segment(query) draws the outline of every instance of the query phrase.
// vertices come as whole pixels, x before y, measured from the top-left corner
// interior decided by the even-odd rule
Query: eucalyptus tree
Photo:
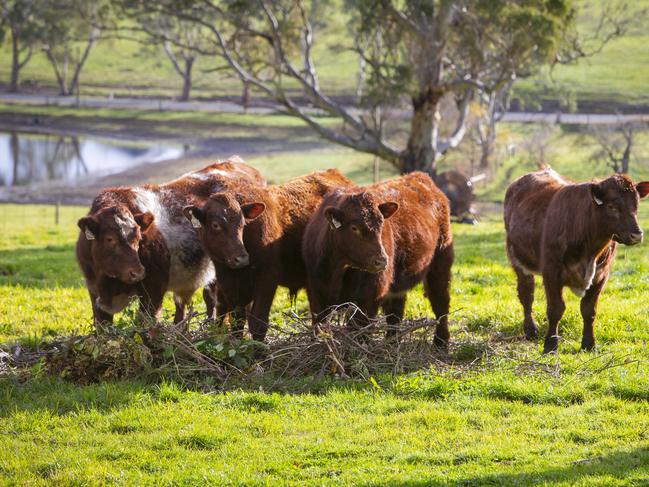
[[[476,97],[497,93],[518,79],[532,76],[543,66],[582,55],[576,32],[576,10],[571,0],[340,0],[336,2],[319,0],[162,0],[155,2],[133,0],[150,10],[198,23],[209,31],[225,63],[244,81],[281,104],[288,113],[302,119],[324,138],[359,151],[373,154],[391,163],[401,171],[426,170],[434,174],[440,156],[458,146],[466,134],[470,103]],[[335,15],[346,17],[350,28],[341,31],[337,43],[361,58],[365,81],[359,107],[345,106],[329,93],[318,71],[321,27]],[[405,131],[386,131],[384,121],[397,109],[401,110],[405,104],[407,108]],[[440,111],[442,100],[452,98],[456,106],[454,120],[443,120]],[[304,95],[313,107],[340,121],[338,125],[327,124],[299,100]]]
[[[11,41],[11,66],[8,90],[13,93],[19,91],[20,77],[20,72],[31,59],[35,45],[38,39],[39,29],[37,12],[38,0],[1,0],[0,5],[0,44],[9,37]]]
[[[100,0],[41,0],[39,11],[41,22],[39,37],[41,49],[51,65],[55,75],[60,95],[70,95],[74,93],[78,86],[80,74],[93,48],[99,40],[101,32],[99,17],[109,12],[109,4]]]

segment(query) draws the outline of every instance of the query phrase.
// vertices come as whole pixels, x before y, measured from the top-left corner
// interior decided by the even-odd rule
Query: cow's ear
[[[327,219],[330,225],[333,229],[338,229],[342,226],[344,218],[344,213],[343,211],[333,207],[327,207],[324,212],[325,216]]]
[[[252,221],[261,215],[266,209],[266,204],[257,202],[255,203],[251,203],[242,205],[241,208],[246,222]]]
[[[382,214],[384,219],[387,219],[391,217],[397,211],[399,207],[398,203],[394,202],[386,202],[379,205],[378,208],[381,213]]]
[[[197,229],[202,227],[205,222],[205,215],[204,211],[200,208],[196,206],[191,205],[183,208],[183,213],[188,220],[189,220],[193,227]]]
[[[153,222],[155,218],[151,212],[145,212],[139,213],[134,215],[134,219],[136,223],[141,227],[141,231],[146,231]]]
[[[604,191],[599,184],[591,184],[590,188],[591,190],[591,196],[595,204],[599,206],[603,205],[605,196]]]
[[[78,223],[79,228],[83,231],[85,236],[87,240],[95,240],[97,235],[99,234],[99,223],[93,216],[87,216],[80,219]]]
[[[641,182],[636,185],[636,189],[641,199],[644,198],[649,195],[649,181],[645,181]]]

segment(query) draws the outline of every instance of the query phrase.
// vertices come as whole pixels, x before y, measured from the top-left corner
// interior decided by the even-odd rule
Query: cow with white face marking
[[[524,310],[524,331],[527,339],[536,339],[538,327],[532,315],[535,283],[534,275],[542,275],[547,301],[548,330],[545,338],[544,353],[557,351],[558,345],[558,325],[565,310],[563,288],[568,287],[581,298],[581,312],[583,320],[582,349],[589,350],[595,347],[593,324],[596,315],[599,296],[609,277],[618,244],[629,245],[639,244],[644,236],[637,219],[639,200],[649,195],[649,180],[636,184],[626,176],[617,174],[599,182],[573,183],[549,168],[522,176],[511,184],[505,196],[504,218],[507,235],[507,252],[518,279],[518,295]]]
[[[176,308],[174,323],[181,322],[185,317],[185,309],[195,291],[205,286],[204,296],[210,317],[214,315],[214,267],[182,210],[185,206],[204,203],[212,193],[233,188],[242,183],[265,186],[265,181],[259,172],[247,165],[239,157],[235,156],[226,161],[216,163],[194,172],[188,173],[166,184],[111,188],[102,191],[95,199],[88,214],[79,220],[80,233],[76,249],[77,259],[85,277],[91,299],[95,326],[100,328],[103,323],[111,323],[114,314],[125,308],[133,297],[139,298],[141,315],[158,320],[165,291],[173,291]]]

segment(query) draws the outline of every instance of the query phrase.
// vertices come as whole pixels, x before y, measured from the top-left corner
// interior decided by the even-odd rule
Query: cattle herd
[[[172,291],[176,308],[174,322],[186,326],[186,309],[195,291],[202,288],[208,318],[228,324],[232,334],[242,336],[246,321],[251,338],[262,342],[267,336],[270,309],[278,286],[287,287],[291,295],[306,288],[315,327],[327,319],[332,309],[352,303],[357,307],[348,326],[365,327],[382,307],[388,325],[386,339],[394,339],[403,315],[407,292],[422,281],[436,318],[435,344],[447,347],[451,273],[454,256],[449,201],[428,176],[420,171],[368,186],[357,186],[334,168],[300,177],[278,185],[268,185],[260,173],[235,156],[182,176],[166,184],[104,189],[95,199],[88,214],[79,220],[80,233],[75,251],[90,294],[95,326],[100,330],[135,297],[139,300],[141,319],[158,321],[165,292]],[[525,336],[535,340],[539,329],[532,315],[534,275],[542,275],[547,299],[548,330],[543,351],[556,351],[558,343],[558,324],[564,311],[563,286],[581,296],[581,310],[584,322],[582,349],[594,348],[593,324],[599,295],[608,279],[617,244],[634,245],[644,237],[636,219],[639,199],[649,195],[649,182],[634,184],[627,176],[615,175],[601,182],[570,183],[548,167],[519,178],[508,189],[505,200],[506,249],[518,281],[518,295],[523,307]]]

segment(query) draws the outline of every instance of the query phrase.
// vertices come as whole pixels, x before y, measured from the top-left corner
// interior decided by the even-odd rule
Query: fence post
[[[59,225],[60,217],[60,202],[58,199],[55,204],[55,224],[58,225]]]

